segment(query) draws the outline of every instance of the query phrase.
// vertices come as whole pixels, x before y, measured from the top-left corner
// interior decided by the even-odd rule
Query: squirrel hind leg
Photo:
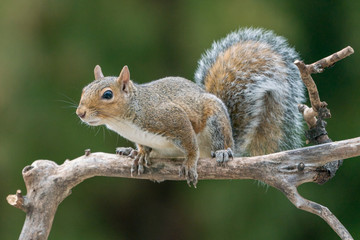
[[[192,167],[186,166],[188,165],[184,163],[181,167],[179,173],[180,177],[185,176],[187,181],[188,186],[191,187],[191,182],[195,188],[197,188],[196,187],[198,180],[198,175],[196,169],[196,167]]]
[[[214,114],[207,119],[206,126],[204,130],[205,135],[208,135],[208,139],[210,140],[211,157],[216,158],[216,160],[220,165],[225,163],[231,159],[234,155],[232,149],[234,145],[233,140],[231,127],[230,122],[226,109],[220,104],[213,112]]]
[[[187,183],[191,188],[191,183],[196,189],[197,181],[198,183],[197,163],[199,156],[199,149],[197,143],[196,137],[194,132],[190,131],[192,136],[188,136],[188,138],[184,137],[183,139],[177,139],[173,141],[176,146],[185,154],[185,159],[182,164],[179,171],[179,176],[181,177],[185,177],[187,181]]]
[[[183,148],[184,151],[185,149],[185,159],[182,164],[179,171],[179,176],[183,176],[187,179],[187,183],[191,188],[191,182],[195,188],[197,184],[198,180],[197,167],[197,162],[199,157],[199,153],[198,146],[197,148],[195,144],[193,148]]]
[[[284,136],[283,125],[285,115],[284,114],[285,108],[280,100],[284,98],[283,96],[274,97],[274,92],[270,91],[266,91],[260,100],[262,108],[257,113],[252,116],[252,121],[257,124],[250,124],[246,130],[244,136],[241,138],[246,139],[243,143],[242,149],[251,156],[263,155],[279,151],[280,149],[280,144],[286,136]]]

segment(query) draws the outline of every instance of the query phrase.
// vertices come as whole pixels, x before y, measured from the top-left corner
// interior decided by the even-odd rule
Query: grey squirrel
[[[188,183],[196,186],[198,177],[196,169],[198,157],[215,157],[218,162],[223,163],[235,156],[248,156],[261,155],[283,150],[301,147],[301,116],[296,106],[304,100],[304,89],[299,72],[294,63],[298,56],[294,49],[289,47],[285,39],[276,35],[272,32],[261,29],[245,28],[234,32],[212,45],[200,59],[195,75],[196,84],[181,77],[167,77],[145,84],[137,84],[131,81],[129,69],[125,66],[118,77],[104,77],[100,67],[96,66],[94,70],[95,80],[84,88],[76,112],[82,121],[92,126],[105,125],[125,138],[136,143],[137,152],[125,147],[117,149],[118,153],[136,155],[131,172],[143,173],[144,165],[150,165],[150,158],[163,157],[186,157],[179,172],[186,177]]]

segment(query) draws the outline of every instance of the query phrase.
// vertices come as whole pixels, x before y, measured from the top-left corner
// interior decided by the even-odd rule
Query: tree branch
[[[298,208],[311,213],[315,214],[319,216],[328,223],[339,236],[343,239],[349,240],[353,239],[349,232],[347,230],[336,217],[328,208],[323,206],[319,204],[308,200],[304,198],[298,193],[297,188],[290,186],[289,187],[285,189],[285,194],[292,203]]]
[[[179,176],[179,169],[182,163],[182,159],[154,159],[151,167],[145,169],[144,174],[131,177],[132,158],[113,154],[89,152],[85,155],[70,161],[66,161],[60,165],[48,160],[37,160],[31,165],[24,168],[22,172],[27,190],[27,204],[21,204],[20,208],[26,212],[26,219],[19,239],[47,239],[50,231],[55,213],[59,204],[71,193],[71,189],[86,179],[96,176],[103,176],[146,179],[160,182],[166,180],[186,180]],[[326,208],[303,199],[296,191],[296,187],[307,182],[316,182],[319,175],[318,168],[329,162],[360,155],[360,137],[352,139],[272,154],[263,156],[236,158],[229,162],[226,167],[218,166],[214,159],[199,159],[198,164],[199,179],[255,179],[260,180],[284,192],[291,202],[299,208],[319,215],[337,232],[342,239],[352,239],[351,236],[331,212]],[[8,200],[9,204],[14,205],[12,199],[17,195],[9,195]]]

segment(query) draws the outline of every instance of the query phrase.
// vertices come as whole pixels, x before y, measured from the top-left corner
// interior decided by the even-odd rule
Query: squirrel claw
[[[135,164],[134,166],[134,162],[131,167],[131,177],[135,176],[134,175],[134,171],[135,172],[137,168]]]
[[[138,154],[134,160],[133,161],[131,168],[131,176],[133,176],[136,171],[138,175],[140,175],[144,173],[144,156],[142,154]]]
[[[198,175],[196,170],[197,169],[193,167],[189,167],[185,165],[182,165],[179,172],[179,176],[182,177],[184,176],[186,178],[188,186],[191,187],[191,182],[194,187],[195,189],[198,181]]]
[[[143,164],[139,164],[139,160],[138,162],[135,158],[134,160],[131,167],[131,177],[132,177],[135,175],[133,174],[137,172],[137,175],[140,175],[144,173],[144,168]]]
[[[140,175],[144,173],[144,166],[139,164],[138,167],[138,175]]]
[[[225,164],[231,159],[233,159],[233,155],[234,157],[232,150],[229,148],[225,150],[220,150],[213,152],[211,152],[211,156],[214,158],[216,158],[217,163],[220,165]]]
[[[150,155],[151,149],[149,148],[145,148],[139,151],[133,150],[132,150],[129,156],[133,155],[135,158],[132,164],[131,169],[131,177],[136,171],[138,175],[139,175],[143,174],[145,169],[144,166],[149,167],[149,165],[151,165],[150,159]]]

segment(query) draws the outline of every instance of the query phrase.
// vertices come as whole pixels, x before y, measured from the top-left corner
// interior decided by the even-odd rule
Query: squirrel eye
[[[113,92],[110,90],[108,90],[104,92],[102,96],[102,99],[111,99],[113,96]]]

